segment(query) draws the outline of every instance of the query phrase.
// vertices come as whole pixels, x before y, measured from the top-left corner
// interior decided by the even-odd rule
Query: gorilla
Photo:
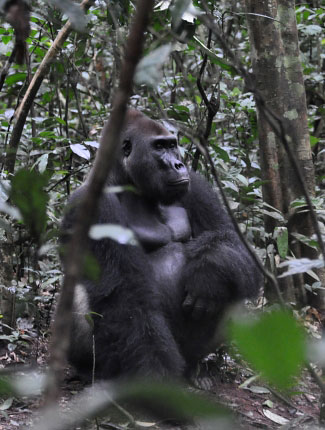
[[[219,200],[209,183],[196,173],[188,171],[181,159],[176,138],[160,124],[134,109],[129,108],[115,164],[107,181],[107,186],[132,185],[137,189],[114,193],[106,189],[101,197],[95,224],[117,224],[132,230],[138,242],[138,246],[120,244],[108,238],[97,240],[89,239],[89,252],[97,259],[101,273],[96,281],[84,278],[76,288],[73,313],[73,325],[70,344],[69,359],[81,375],[90,375],[94,365],[96,378],[107,379],[135,376],[163,379],[189,377],[199,359],[209,352],[217,326],[226,309],[234,302],[255,296],[261,285],[261,274],[255,263],[241,242]],[[73,228],[80,198],[87,187],[87,182],[72,194],[63,223],[63,236],[66,241]],[[92,324],[86,319],[91,314]]]

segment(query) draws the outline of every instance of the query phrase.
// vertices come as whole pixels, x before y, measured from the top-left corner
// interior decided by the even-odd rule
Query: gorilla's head
[[[121,184],[126,183],[132,184],[146,197],[152,200],[168,204],[173,202],[180,198],[188,191],[189,185],[189,175],[187,169],[181,160],[176,138],[170,133],[159,123],[150,119],[140,112],[134,109],[128,109],[126,117],[125,128],[122,135],[122,143],[117,163],[114,174],[115,180]]]

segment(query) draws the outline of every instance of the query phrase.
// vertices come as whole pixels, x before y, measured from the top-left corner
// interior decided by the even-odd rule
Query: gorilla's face
[[[189,183],[189,175],[187,169],[181,160],[176,138],[166,130],[163,126],[140,113],[136,111],[130,110],[127,116],[127,125],[126,130],[123,136],[122,153],[123,166],[130,182],[134,184],[146,197],[166,204],[174,202],[181,197],[188,191]]]

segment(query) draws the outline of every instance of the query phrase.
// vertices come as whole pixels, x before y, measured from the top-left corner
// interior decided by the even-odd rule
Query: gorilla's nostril
[[[183,163],[175,163],[175,166],[176,170],[179,170],[184,167]]]

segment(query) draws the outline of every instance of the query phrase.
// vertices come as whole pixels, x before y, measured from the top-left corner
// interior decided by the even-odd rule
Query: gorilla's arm
[[[101,271],[99,279],[96,281],[90,280],[85,277],[80,280],[87,290],[91,290],[91,301],[95,302],[103,300],[109,296],[114,290],[122,285],[136,285],[140,282],[144,283],[143,276],[140,269],[143,263],[143,256],[138,247],[129,245],[121,245],[110,239],[93,240],[89,239],[87,250],[88,254],[92,255],[97,261]],[[126,225],[126,221],[124,212],[120,206],[119,200],[115,193],[104,193],[100,200],[99,207],[94,224],[113,224]],[[79,203],[85,191],[86,184],[75,191],[70,198],[67,210],[62,221],[61,236],[61,243],[64,245],[68,240],[74,226],[79,208]]]
[[[183,200],[184,206],[187,210],[191,226],[193,238],[186,246],[186,255],[187,261],[182,280],[186,295],[183,306],[185,311],[192,314],[194,318],[199,318],[205,314],[208,316],[217,313],[223,309],[226,304],[234,302],[243,298],[254,297],[261,285],[261,274],[255,263],[242,243],[235,230],[229,217],[223,208],[216,194],[205,180],[196,174],[191,173],[191,190]]]

